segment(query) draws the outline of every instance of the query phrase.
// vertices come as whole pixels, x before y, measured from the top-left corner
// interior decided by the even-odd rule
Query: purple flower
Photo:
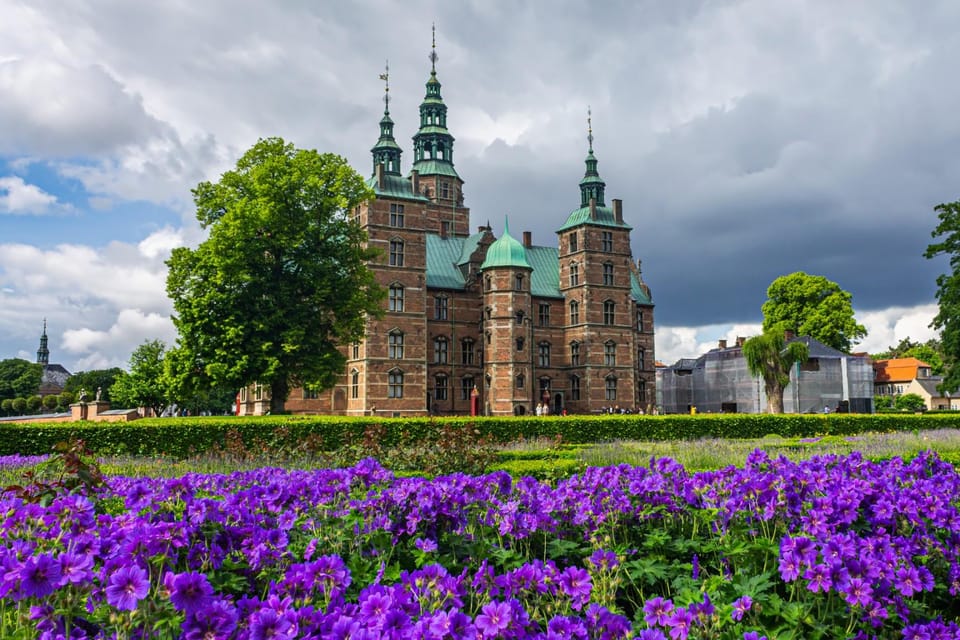
[[[692,623],[694,619],[692,614],[686,609],[682,608],[678,608],[667,618],[667,626],[670,628],[669,635],[676,640],[686,640]]]
[[[217,600],[209,603],[201,609],[195,610],[187,616],[183,626],[183,640],[227,640],[236,628],[238,619],[238,614],[232,604],[223,600]]]
[[[748,631],[750,632],[745,632],[743,636],[743,640],[767,640],[766,636],[761,636],[755,631]]]
[[[434,540],[421,538],[417,538],[414,543],[416,548],[425,553],[431,553],[437,551],[438,547],[437,542]]]
[[[44,597],[49,595],[57,589],[61,580],[61,564],[48,553],[44,553],[36,556],[32,556],[25,561],[20,572],[22,592],[25,596]]]
[[[748,595],[744,595],[733,602],[733,610],[730,617],[735,621],[740,621],[750,609],[752,605],[752,598]]]
[[[138,566],[132,565],[127,567],[121,567],[110,576],[106,592],[106,599],[109,604],[121,610],[135,610],[139,601],[149,593],[149,585],[147,573]]]
[[[644,619],[649,626],[666,626],[668,618],[674,609],[673,603],[660,597],[655,597],[646,601],[644,605]]]
[[[213,591],[205,574],[192,572],[179,574],[168,573],[164,579],[164,584],[169,592],[170,601],[177,610],[190,612],[205,606],[209,601]]]
[[[61,571],[62,577],[64,582],[72,584],[80,584],[90,580],[92,577],[93,557],[85,553],[79,553],[67,552],[60,556]]]
[[[512,621],[512,609],[509,604],[502,602],[490,602],[482,607],[482,613],[475,617],[474,622],[477,629],[481,634],[483,638],[494,638],[509,627]]]
[[[583,606],[589,602],[592,586],[590,574],[585,569],[574,567],[567,567],[558,577],[561,588],[565,594],[571,598],[571,607],[575,610],[580,610]]]
[[[249,630],[249,636],[251,640],[278,640],[285,637],[290,638],[296,637],[298,631],[293,612],[287,611],[280,611],[270,608],[265,608],[256,612],[251,618]]]

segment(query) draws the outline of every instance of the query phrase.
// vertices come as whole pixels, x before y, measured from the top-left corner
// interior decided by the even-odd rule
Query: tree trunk
[[[270,401],[271,405],[270,414],[282,414],[285,410],[285,402],[289,394],[289,385],[286,379],[272,382],[270,387],[271,391],[271,396]]]
[[[765,384],[765,390],[768,403],[767,412],[771,414],[784,414],[784,409],[783,399],[784,391],[784,387],[776,384]]]

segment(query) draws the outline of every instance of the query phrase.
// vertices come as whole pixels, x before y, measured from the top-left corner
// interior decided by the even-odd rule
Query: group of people
[[[550,415],[550,407],[548,403],[541,403],[536,404],[535,413],[536,416],[546,416]]]

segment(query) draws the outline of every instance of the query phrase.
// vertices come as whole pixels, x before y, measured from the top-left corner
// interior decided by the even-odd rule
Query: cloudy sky
[[[438,72],[474,227],[489,220],[499,235],[508,214],[514,233],[531,229],[536,244],[556,244],[555,230],[579,203],[578,182],[584,172],[587,106],[592,107],[595,149],[609,198],[621,198],[656,306],[658,360],[696,355],[722,338],[755,333],[767,285],[776,277],[800,270],[830,278],[852,293],[858,319],[871,333],[858,348],[876,352],[904,337],[930,338],[936,276],[948,265],[921,257],[936,223],[935,204],[960,199],[960,88],[960,4],[952,0],[621,2],[418,1],[284,2],[252,1],[0,0],[0,356],[34,359],[43,318],[48,321],[52,359],[75,371],[125,364],[131,351],[145,339],[174,340],[163,265],[172,247],[200,242],[189,190],[199,181],[216,178],[260,137],[281,136],[298,146],[341,154],[368,176],[382,108],[380,74],[389,58],[393,117],[406,173],[429,65],[431,22],[437,23]]]

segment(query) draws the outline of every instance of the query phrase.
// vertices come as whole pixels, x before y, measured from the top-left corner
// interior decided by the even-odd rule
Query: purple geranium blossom
[[[734,601],[731,617],[734,621],[740,621],[750,609],[752,605],[752,599],[749,595],[745,595]]]
[[[210,600],[213,590],[205,574],[193,572],[178,574],[168,573],[164,579],[164,584],[169,592],[170,601],[178,611],[193,611],[205,606]]]
[[[54,559],[52,554],[44,553],[36,556],[32,556],[25,561],[20,572],[21,580],[21,588],[24,595],[28,597],[45,597],[51,594],[58,588],[62,575],[60,562]]]
[[[147,573],[137,565],[122,567],[111,574],[106,591],[106,599],[109,604],[121,610],[135,610],[139,601],[149,593],[149,583]]]
[[[483,638],[493,638],[498,636],[510,626],[513,614],[512,609],[508,603],[500,602],[490,602],[482,607],[482,613],[476,616],[474,622],[477,629],[481,633]]]
[[[673,603],[660,597],[654,597],[644,603],[645,620],[648,625],[653,626],[666,626],[668,618],[673,611],[674,607]]]

